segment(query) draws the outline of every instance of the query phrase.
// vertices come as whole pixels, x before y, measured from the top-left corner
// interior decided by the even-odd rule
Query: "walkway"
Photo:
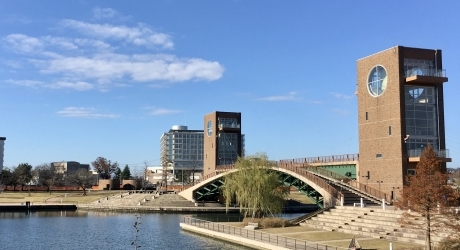
[[[394,249],[405,249],[418,248],[421,246],[415,244],[396,242],[357,235],[322,230],[305,226],[301,226],[252,230],[246,230],[242,223],[218,223],[200,220],[190,217],[186,217],[181,225],[183,229],[240,244],[265,249],[335,249],[340,250],[347,249],[353,237],[357,239],[360,245],[365,249],[385,250],[389,248],[390,242]]]

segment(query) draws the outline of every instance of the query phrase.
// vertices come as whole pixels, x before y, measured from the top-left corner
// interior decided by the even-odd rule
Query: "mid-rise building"
[[[244,137],[241,132],[241,113],[237,112],[225,112],[217,111],[212,113],[211,113],[204,116],[204,126],[205,130],[204,143],[204,170],[203,174],[204,176],[215,171],[215,166],[220,165],[226,165],[235,163],[238,157],[244,156]]]
[[[63,161],[59,162],[53,162],[52,161],[51,166],[54,167],[56,172],[64,177],[68,174],[69,174],[76,171],[80,169],[83,169],[90,170],[90,168],[89,164],[80,164],[79,162],[71,161]]]
[[[4,142],[6,139],[6,137],[0,137],[0,173],[3,169],[4,155]]]
[[[405,176],[415,174],[416,165],[420,160],[420,156],[427,144],[431,144],[442,161],[444,169],[446,162],[451,162],[445,144],[443,83],[448,81],[442,65],[442,57],[441,50],[412,48],[400,46],[396,46],[358,60],[357,65],[357,82],[359,139],[359,160],[357,178],[362,183],[366,183],[381,187],[382,191],[389,193],[399,192],[405,181]]]
[[[160,139],[160,156],[162,165],[168,166],[168,170],[171,169],[173,173],[184,170],[190,170],[199,172],[203,170],[203,130],[188,130],[187,126],[175,125],[167,133],[163,133]]]

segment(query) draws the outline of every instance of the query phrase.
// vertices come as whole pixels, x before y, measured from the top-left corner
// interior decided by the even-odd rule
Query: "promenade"
[[[180,225],[183,230],[190,231],[196,233],[242,245],[256,249],[295,249],[342,250],[347,249],[353,237],[357,240],[363,249],[384,250],[388,250],[391,243],[394,250],[401,249],[421,249],[421,245],[407,243],[395,242],[363,236],[331,231],[327,231],[305,226],[297,226],[280,228],[258,229],[254,230],[248,229],[244,229],[243,223],[234,223],[230,222],[226,223],[219,223],[201,220],[187,216]]]

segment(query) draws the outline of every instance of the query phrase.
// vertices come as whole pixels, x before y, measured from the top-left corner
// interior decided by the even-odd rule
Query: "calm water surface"
[[[87,212],[80,211],[68,212],[39,212],[27,214],[23,213],[0,213],[0,249],[111,249],[135,249],[131,244],[136,235],[134,225],[136,218],[135,214]],[[141,214],[138,237],[139,249],[181,249],[185,250],[212,249],[249,249],[243,247],[181,230],[179,224],[185,216],[191,216],[214,221],[237,221],[240,215],[234,214],[227,215],[223,214],[185,215],[177,214]]]

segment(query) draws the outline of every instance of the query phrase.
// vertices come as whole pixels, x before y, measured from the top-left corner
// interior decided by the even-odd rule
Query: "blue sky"
[[[11,167],[26,162],[35,165],[56,161],[77,161],[88,164],[100,156],[134,168],[143,166],[146,160],[151,165],[159,165],[159,138],[174,125],[186,125],[191,129],[203,129],[203,116],[214,111],[242,112],[242,131],[246,136],[246,154],[266,152],[272,160],[354,153],[358,153],[357,99],[354,94],[356,82],[356,60],[396,45],[443,50],[443,64],[450,82],[445,84],[445,112],[447,147],[453,160],[448,167],[459,167],[460,151],[460,111],[458,107],[460,72],[460,2],[454,1],[276,1],[44,1],[0,0],[0,136],[6,136],[4,166]]]

